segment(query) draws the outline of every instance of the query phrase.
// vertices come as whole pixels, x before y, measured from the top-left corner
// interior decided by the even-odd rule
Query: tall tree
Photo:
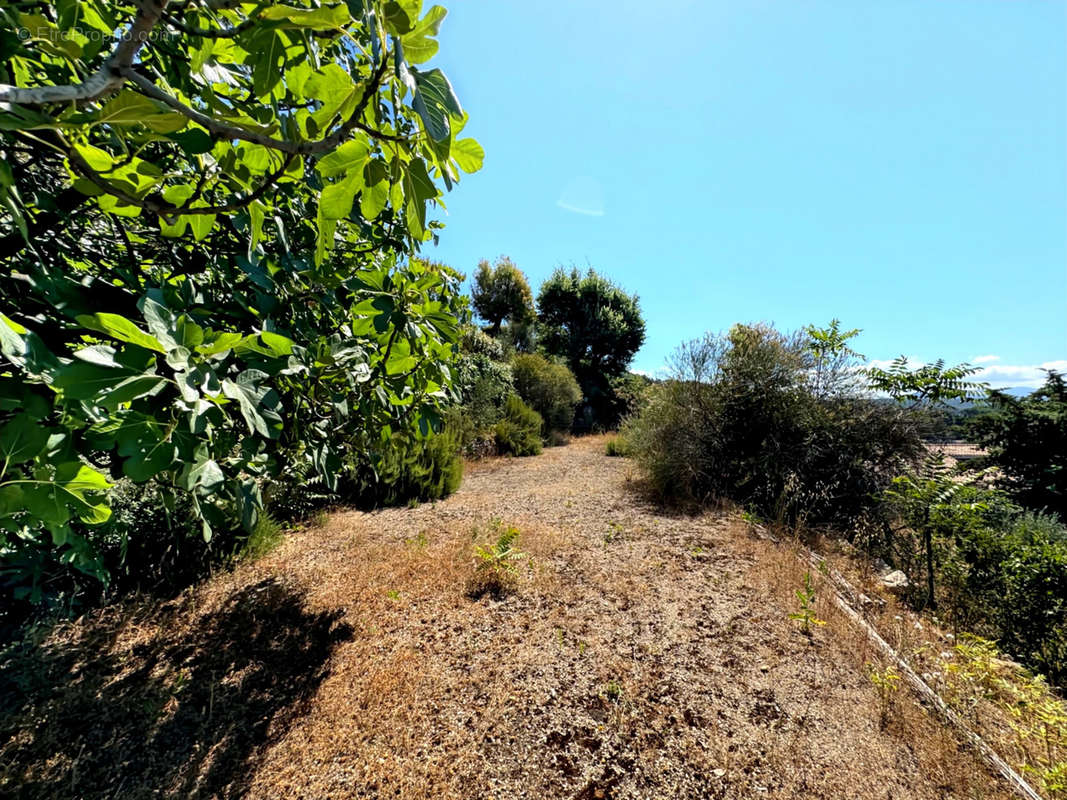
[[[564,359],[578,380],[592,413],[591,423],[609,426],[617,422],[612,381],[624,373],[645,339],[645,327],[637,296],[628,293],[592,269],[583,275],[576,268],[569,271],[559,268],[542,285],[538,298],[538,341],[545,352]]]
[[[472,282],[472,303],[477,314],[490,324],[489,333],[495,337],[499,334],[504,320],[515,326],[522,326],[534,320],[533,295],[525,276],[509,257],[500,256],[492,267],[486,259],[480,262]]]

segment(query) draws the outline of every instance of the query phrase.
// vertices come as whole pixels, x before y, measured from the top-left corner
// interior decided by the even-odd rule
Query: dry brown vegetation
[[[333,514],[325,524],[290,535],[276,551],[162,604],[146,597],[40,633],[4,663],[0,723],[0,794],[17,797],[496,798],[703,798],[707,797],[998,798],[1008,794],[951,735],[902,689],[885,726],[866,664],[875,656],[824,595],[817,595],[817,615],[828,622],[807,635],[789,618],[804,571],[789,547],[758,538],[736,515],[671,516],[642,500],[630,462],[605,457],[603,438],[586,438],[531,459],[497,460],[472,465],[461,491],[445,501],[412,509]],[[521,529],[518,587],[501,599],[468,597],[473,543],[487,543],[494,517]]]

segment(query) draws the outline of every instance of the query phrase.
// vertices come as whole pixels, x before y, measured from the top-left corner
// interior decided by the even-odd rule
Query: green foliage
[[[1044,386],[1021,400],[997,391],[989,392],[990,411],[974,418],[968,433],[990,453],[977,466],[996,466],[1001,474],[1000,485],[1020,503],[1034,509],[1051,511],[1067,521],[1067,383],[1062,375],[1050,370]]]
[[[891,363],[888,369],[873,367],[867,368],[863,372],[871,389],[888,395],[897,402],[916,408],[925,405],[936,405],[950,401],[969,401],[978,398],[985,388],[985,384],[967,380],[969,376],[978,372],[978,368],[967,364],[946,367],[943,360],[910,369],[907,357],[900,356]]]
[[[541,454],[542,446],[541,434],[543,423],[541,415],[524,404],[517,395],[512,395],[505,401],[502,418],[495,426],[494,431],[499,452],[505,455],[524,456]]]
[[[408,433],[399,432],[369,447],[373,458],[368,462],[358,461],[352,464],[352,482],[341,485],[342,496],[358,505],[370,507],[440,499],[454,492],[462,482],[463,462],[460,455],[461,445],[459,433],[446,426],[441,432],[423,439]]]
[[[475,459],[496,453],[494,427],[501,417],[506,399],[515,392],[511,366],[504,359],[503,348],[499,342],[473,326],[469,326],[464,329],[460,344],[460,354],[455,364],[454,375],[458,404],[448,409],[445,414],[448,424],[459,436],[463,453]]]
[[[574,411],[581,398],[581,390],[571,371],[564,365],[552,362],[537,354],[518,354],[512,362],[515,389],[523,401],[542,416],[544,429],[541,433],[547,438],[551,431],[565,432],[570,430],[574,417]]]
[[[632,372],[627,372],[611,380],[611,387],[614,403],[612,415],[621,421],[639,413],[644,407],[648,400],[650,390],[654,382],[648,376]]]
[[[633,454],[625,434],[620,434],[610,437],[605,444],[605,452],[608,457],[629,457]]]
[[[473,551],[475,563],[475,573],[468,588],[468,593],[474,600],[488,593],[498,599],[514,589],[518,578],[517,562],[526,558],[526,554],[516,548],[520,532],[515,526],[505,526],[500,520],[495,520],[489,525],[487,533],[493,539],[486,545],[475,545]],[[475,536],[481,533],[476,529]]]
[[[892,708],[894,697],[900,686],[900,676],[891,663],[882,670],[871,664],[868,664],[869,677],[877,692],[879,697],[880,725],[884,728],[888,722]]]
[[[941,616],[960,627],[997,639],[1002,648],[1048,676],[1054,683],[1061,684],[1067,676],[1067,528],[1053,518],[1023,511],[1000,491],[960,484],[935,463],[928,463],[921,470],[901,476],[886,493],[889,509],[901,523],[885,554],[914,579],[925,575],[927,588],[922,596],[912,598],[928,605],[935,600]],[[923,551],[927,557],[919,564],[912,554]]]
[[[77,5],[25,2],[4,12],[6,28],[33,34],[8,38],[0,77],[14,85],[0,87],[5,157],[13,175],[1,184],[12,226],[30,231],[40,222],[26,173],[41,166],[37,160],[16,155],[30,149],[52,163],[65,180],[51,190],[61,197],[60,207],[91,203],[110,215],[133,218],[145,212],[165,237],[204,239],[232,213],[242,209],[254,245],[290,191],[316,194],[309,219],[314,221],[317,265],[333,247],[339,221],[349,219],[391,225],[412,244],[430,238],[434,226],[425,209],[441,195],[430,173],[435,172],[449,189],[460,174],[481,168],[482,150],[472,139],[457,139],[467,118],[443,72],[416,67],[437,50],[435,38],[446,10],[435,5],[420,20],[417,3],[328,4],[312,0],[299,7],[228,3],[189,7],[168,15],[164,4],[126,5],[90,0]],[[69,84],[71,74],[92,76],[80,84]],[[112,46],[119,28],[131,32]]]
[[[281,524],[266,513],[260,515],[254,528],[242,542],[237,557],[243,560],[256,560],[268,554],[280,545],[284,537],[284,530]]]
[[[1039,781],[1037,785],[1050,800],[1067,798],[1067,706],[1050,688],[1045,680],[1003,659],[995,643],[978,636],[962,634],[949,656],[942,664],[946,680],[945,698],[960,713],[975,713],[980,701],[989,702],[1007,717],[1014,740],[1012,749],[1019,771]]]
[[[621,416],[612,381],[622,375],[645,339],[645,326],[636,295],[630,295],[591,269],[584,276],[575,268],[570,272],[558,268],[542,286],[538,296],[538,343],[545,353],[563,359],[575,376],[582,390],[587,410],[576,422],[577,429],[588,429],[594,426],[614,429]]]
[[[495,336],[500,333],[502,322],[507,321],[513,325],[525,325],[534,318],[533,295],[525,276],[507,256],[500,256],[492,267],[486,259],[480,262],[472,282],[472,304],[479,317],[490,323],[490,333]]]
[[[490,428],[500,418],[505,400],[515,391],[512,367],[503,358],[502,350],[497,342],[477,329],[471,329],[464,335],[461,354],[456,364],[455,381],[464,415],[470,420],[475,430],[481,431]]]
[[[765,325],[737,325],[724,335],[711,335],[685,344],[673,355],[671,379],[652,385],[647,405],[623,427],[624,435],[654,488],[668,499],[699,504],[727,498],[770,518],[840,526],[849,531],[877,507],[876,497],[922,448],[906,411],[865,397],[855,385],[853,361],[843,357],[832,363],[814,358],[807,333],[784,335]]]
[[[413,257],[420,243],[433,239],[440,224],[427,216],[447,188],[482,162],[477,142],[457,137],[466,119],[443,72],[415,67],[433,54],[444,8],[392,3],[192,6],[167,17],[159,4],[121,5],[92,0],[74,5],[29,2],[1,10],[7,28],[37,31],[26,39],[10,37],[0,54],[1,235],[7,260],[0,281],[0,557],[18,595],[38,596],[54,564],[106,581],[110,491],[122,479],[150,486],[165,509],[187,508],[203,541],[256,527],[265,494],[300,480],[325,495],[363,486],[393,436],[421,443],[441,426],[440,409],[450,403],[458,325],[465,312],[457,272]],[[89,75],[83,84],[66,85],[71,75]],[[132,30],[112,47],[114,30]],[[170,535],[186,540],[184,523]],[[452,481],[428,477],[433,488]]]
[[[805,572],[803,586],[795,591],[798,603],[798,611],[789,613],[787,618],[800,622],[804,634],[810,634],[812,625],[821,626],[826,624],[824,620],[819,619],[815,613],[815,607],[816,595],[810,572]]]
[[[808,325],[804,329],[807,339],[805,347],[812,363],[809,379],[810,389],[815,396],[821,398],[840,392],[843,382],[847,382],[847,373],[857,359],[863,359],[862,355],[851,349],[847,342],[860,334],[860,329],[841,330],[840,320],[834,318],[825,329],[814,325]]]

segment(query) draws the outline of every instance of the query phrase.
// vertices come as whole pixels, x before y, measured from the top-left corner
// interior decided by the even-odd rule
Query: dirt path
[[[670,517],[643,502],[633,488],[634,468],[628,461],[604,457],[602,440],[591,437],[533,458],[473,464],[459,493],[438,504],[366,514],[342,511],[322,525],[291,536],[274,554],[208,583],[164,608],[129,605],[68,627],[41,648],[40,686],[23,687],[27,701],[0,731],[10,738],[0,751],[0,794],[33,797],[249,796],[259,798],[688,798],[722,797],[961,798],[1004,796],[987,775],[905,696],[885,729],[857,640],[836,617],[809,638],[786,615],[791,563],[724,516]],[[520,548],[529,554],[517,592],[501,600],[467,598],[471,543],[494,517],[521,529]]]

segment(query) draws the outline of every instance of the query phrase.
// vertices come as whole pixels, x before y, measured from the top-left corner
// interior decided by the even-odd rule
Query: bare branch
[[[152,30],[160,20],[169,0],[143,0],[129,30],[121,35],[121,40],[112,53],[96,71],[80,84],[20,88],[0,84],[0,103],[10,103],[28,106],[36,106],[54,103],[83,102],[95,100],[116,90],[126,81],[121,72],[132,65],[137,54],[148,40]]]

